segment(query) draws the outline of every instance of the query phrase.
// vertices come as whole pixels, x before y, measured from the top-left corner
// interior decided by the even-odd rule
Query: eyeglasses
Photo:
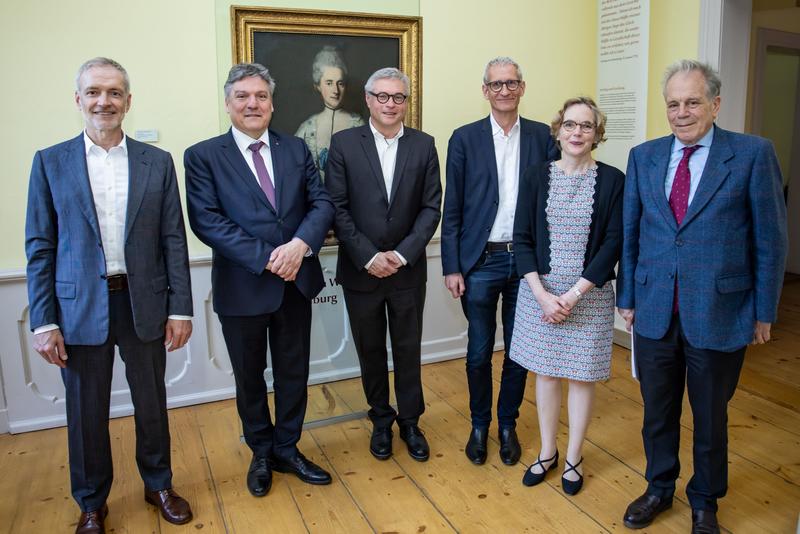
[[[596,127],[595,123],[590,122],[586,122],[578,123],[571,120],[566,120],[561,125],[566,132],[573,132],[578,125],[583,133],[589,133],[593,131]]]
[[[500,80],[488,82],[485,85],[493,92],[497,93],[501,91],[504,85],[509,91],[513,92],[520,88],[521,80],[512,79],[510,80]]]
[[[376,93],[369,91],[368,93],[374,97],[379,103],[384,104],[388,102],[390,97],[394,103],[398,105],[403,104],[407,98],[407,95],[401,93],[389,94],[385,92]]]

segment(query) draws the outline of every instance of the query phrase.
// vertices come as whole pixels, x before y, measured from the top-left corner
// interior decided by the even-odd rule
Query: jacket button
[[[679,239],[678,238],[675,242],[676,246],[681,247],[683,245],[683,241]]]

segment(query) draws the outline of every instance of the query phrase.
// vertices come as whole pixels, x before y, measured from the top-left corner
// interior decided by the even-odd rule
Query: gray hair
[[[225,99],[229,98],[232,85],[245,78],[252,77],[259,77],[267,83],[269,90],[271,96],[274,92],[276,84],[266,67],[258,63],[240,63],[235,65],[231,68],[227,79],[224,85]]]
[[[666,99],[666,87],[670,79],[675,75],[679,73],[688,73],[692,71],[698,71],[703,75],[706,85],[706,96],[710,101],[720,95],[721,87],[721,80],[715,70],[709,65],[696,60],[688,59],[681,59],[668,66],[664,74],[662,82],[662,94]]]
[[[326,45],[317,53],[312,64],[312,80],[315,86],[319,84],[324,70],[327,67],[338,68],[342,70],[343,77],[347,77],[347,68],[343,61],[339,52],[334,46]]]
[[[366,92],[372,92],[376,81],[383,79],[394,79],[402,81],[405,89],[404,94],[409,97],[410,91],[410,81],[407,75],[398,69],[391,67],[383,68],[376,71],[369,77],[364,87]]]
[[[499,66],[507,66],[509,65],[515,67],[519,81],[523,81],[523,73],[518,63],[508,56],[498,56],[488,62],[484,70],[483,80],[483,84],[486,84],[490,81],[488,77],[489,75],[489,71],[492,67]]]
[[[79,93],[81,89],[80,82],[82,75],[91,68],[108,66],[117,69],[122,75],[123,79],[124,89],[126,94],[130,92],[130,81],[127,71],[115,60],[105,57],[95,57],[83,63],[78,69],[76,77],[76,89]]]

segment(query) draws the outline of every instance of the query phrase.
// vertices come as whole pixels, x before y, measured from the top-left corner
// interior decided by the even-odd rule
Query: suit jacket
[[[296,286],[306,298],[311,299],[325,286],[320,264],[316,255],[331,224],[334,210],[309,151],[302,139],[269,131],[270,150],[273,164],[277,209],[270,204],[229,131],[225,134],[199,143],[187,149],[184,156],[188,213],[191,228],[198,238],[213,249],[212,286],[214,309],[220,315],[251,316],[275,312],[282,303],[285,283],[281,278],[265,269],[272,251],[296,236],[309,246],[313,254],[304,258],[295,281]]]
[[[619,308],[635,308],[635,329],[642,336],[658,339],[665,335],[672,319],[673,293],[676,276],[678,283],[678,302],[682,328],[689,343],[696,348],[730,351],[743,347],[752,340],[755,321],[775,323],[787,247],[786,215],[780,170],[771,142],[762,138],[730,132],[715,126],[713,141],[697,190],[680,227],[676,222],[663,189],[674,136],[663,137],[635,147],[629,156],[623,206],[624,243],[617,284]]]
[[[49,324],[58,324],[67,344],[100,345],[107,340],[109,325],[105,257],[87,169],[84,138],[82,132],[78,137],[38,152],[34,157],[30,179],[26,225],[27,278],[30,308],[30,325],[32,329]],[[167,315],[192,315],[187,245],[175,169],[170,155],[164,151],[128,138],[129,186],[125,228],[124,252],[135,331],[142,341],[151,341],[163,335]]]
[[[491,123],[488,117],[456,129],[450,139],[447,153],[445,198],[441,234],[441,249],[443,274],[461,273],[465,275],[472,269],[483,252],[496,217],[499,203],[498,177]],[[541,123],[520,118],[520,178],[531,165],[557,158],[559,152],[549,132],[549,127]]]
[[[599,286],[615,278],[615,269],[622,249],[622,199],[625,176],[619,169],[597,161],[597,172],[587,246],[584,257],[582,277]],[[546,274],[551,272],[550,233],[546,212],[550,190],[550,161],[527,168],[520,182],[514,226],[514,249],[517,271],[522,276],[531,272]]]
[[[360,291],[374,290],[382,280],[367,273],[365,266],[379,251],[397,250],[409,263],[385,280],[398,288],[408,288],[425,284],[427,275],[425,247],[432,237],[440,220],[441,188],[438,158],[433,138],[421,131],[405,127],[403,136],[399,139],[391,195],[387,193],[373,134],[368,125],[339,132],[331,140],[326,170],[326,184],[336,207],[334,228],[340,244],[337,268],[337,280],[345,288]]]

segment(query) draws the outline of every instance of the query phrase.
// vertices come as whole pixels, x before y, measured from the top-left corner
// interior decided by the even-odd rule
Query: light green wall
[[[800,56],[783,50],[772,51],[768,48],[765,59],[764,72],[764,83],[762,89],[762,128],[759,134],[773,141],[785,184],[789,181],[795,123],[798,76],[800,72]]]
[[[647,139],[659,137],[670,133],[669,125],[666,119],[666,111],[661,86],[662,77],[666,67],[676,60],[684,58],[697,59],[700,15],[700,0],[650,0],[650,11],[649,83],[647,120]]]
[[[4,127],[0,133],[0,177],[3,189],[0,206],[0,273],[24,269],[24,217],[30,161],[35,150],[77,135],[83,126],[73,100],[75,70],[83,60],[99,55],[114,57],[128,69],[132,82],[133,105],[124,123],[126,131],[156,128],[161,133],[158,146],[173,153],[181,185],[183,181],[182,156],[185,147],[228,128],[222,108],[220,84],[231,63],[229,5],[258,5],[266,2],[246,0],[139,0],[132,2],[109,0],[101,5],[87,0],[5,0],[0,3],[0,67],[5,82],[0,89]],[[488,107],[479,90],[484,62],[497,55],[511,55],[522,65],[528,86],[522,105],[523,116],[548,121],[565,97],[595,93],[597,0],[512,0],[497,4],[474,0],[293,0],[270,2],[270,6],[423,16],[423,128],[435,136],[443,162],[448,138],[455,127],[488,114]],[[658,84],[663,67],[677,57],[696,57],[699,0],[651,0],[650,93],[648,134],[660,135],[666,127]],[[192,235],[189,254],[195,256],[209,253]]]

